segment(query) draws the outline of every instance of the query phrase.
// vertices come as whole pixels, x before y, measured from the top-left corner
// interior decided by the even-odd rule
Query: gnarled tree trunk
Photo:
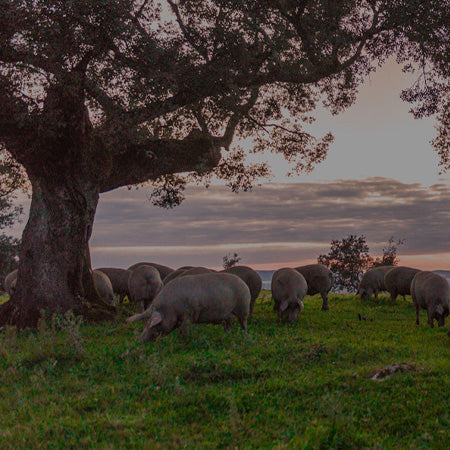
[[[110,317],[114,309],[100,298],[93,283],[88,246],[99,195],[98,187],[89,182],[79,182],[74,173],[73,177],[65,177],[61,184],[61,176],[57,176],[59,182],[55,183],[51,177],[31,179],[33,191],[29,220],[23,233],[17,287],[13,296],[0,310],[0,323],[10,323],[20,327],[36,325],[42,311],[50,313],[64,313],[70,310],[97,319]]]

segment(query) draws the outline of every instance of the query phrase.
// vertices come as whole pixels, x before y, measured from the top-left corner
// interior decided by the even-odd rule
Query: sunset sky
[[[242,257],[241,263],[260,269],[272,269],[316,262],[317,256],[328,251],[331,239],[340,239],[350,234],[365,234],[372,256],[379,256],[389,237],[405,239],[405,244],[399,247],[400,263],[423,269],[450,269],[450,174],[439,175],[438,158],[428,142],[435,136],[434,119],[414,120],[408,112],[410,106],[399,98],[400,90],[410,85],[412,78],[391,60],[369,78],[361,88],[357,103],[345,113],[335,117],[321,110],[316,113],[317,122],[307,129],[318,138],[330,130],[336,136],[327,159],[310,174],[287,178],[288,165],[280,158],[270,155],[258,156],[257,161],[270,161],[274,177],[248,193],[233,194],[226,186],[214,185],[207,189],[197,186],[187,187],[185,203],[171,211],[153,206],[148,199],[151,188],[121,189],[102,195],[98,207],[91,244],[93,266],[127,267],[138,261],[155,261],[175,268],[186,264],[220,268],[224,254],[236,252]],[[25,221],[14,228],[12,233],[19,236]]]

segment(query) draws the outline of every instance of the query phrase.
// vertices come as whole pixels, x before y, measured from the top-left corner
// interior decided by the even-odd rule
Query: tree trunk
[[[55,174],[59,181],[52,183],[52,177],[31,179],[33,193],[29,219],[23,234],[20,255],[20,262],[16,290],[10,301],[0,307],[0,325],[7,323],[23,327],[30,326],[34,328],[43,310],[47,316],[56,313],[64,313],[71,310],[78,314],[82,314],[91,319],[104,319],[112,316],[115,309],[101,300],[93,283],[88,246],[99,195],[98,188],[93,183],[78,181],[76,176],[63,178]]]

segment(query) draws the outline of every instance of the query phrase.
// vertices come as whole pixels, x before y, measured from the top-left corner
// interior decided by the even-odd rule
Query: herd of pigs
[[[125,269],[117,268],[100,268],[93,271],[94,281],[99,293],[106,302],[116,303],[116,294],[120,303],[126,296],[132,302],[141,304],[143,312],[130,317],[126,321],[147,320],[140,340],[144,343],[168,334],[179,327],[183,333],[190,323],[202,323],[223,324],[226,331],[230,329],[233,315],[237,317],[243,330],[247,330],[247,319],[253,312],[254,305],[262,287],[262,279],[256,271],[246,266],[235,266],[219,272],[202,267],[185,266],[176,270],[156,263],[142,262]],[[436,273],[400,266],[382,266],[368,269],[360,281],[358,293],[363,301],[374,295],[376,299],[380,291],[388,291],[393,302],[399,296],[411,295],[416,311],[416,324],[419,325],[419,312],[422,307],[427,313],[429,326],[433,328],[435,318],[439,326],[443,326],[450,310],[450,287],[446,279]],[[283,319],[291,323],[295,322],[303,308],[303,298],[307,295],[321,294],[323,311],[328,310],[328,294],[333,285],[333,274],[327,267],[319,264],[311,264],[294,268],[283,268],[274,272],[271,284],[274,311]],[[11,295],[14,291],[17,274],[17,270],[8,275],[4,281],[5,290]]]

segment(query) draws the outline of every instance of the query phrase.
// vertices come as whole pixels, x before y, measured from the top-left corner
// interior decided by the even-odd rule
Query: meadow
[[[415,326],[415,314],[410,298],[391,304],[386,295],[363,303],[357,296],[330,294],[330,312],[320,312],[321,300],[318,296],[306,298],[303,313],[295,324],[283,323],[273,314],[269,291],[262,291],[247,333],[242,332],[236,321],[228,335],[221,326],[205,325],[192,326],[187,337],[177,331],[153,343],[141,345],[138,339],[143,323],[127,324],[122,321],[130,311],[123,310],[117,323],[94,325],[82,323],[70,314],[41,322],[35,332],[5,328],[0,333],[0,448],[93,448],[97,449],[144,448],[246,448],[449,448],[450,433],[450,341],[446,334],[448,327],[430,329],[426,323],[426,313],[422,310],[420,327]],[[378,370],[395,363],[409,363],[408,370],[380,380],[371,379]]]

